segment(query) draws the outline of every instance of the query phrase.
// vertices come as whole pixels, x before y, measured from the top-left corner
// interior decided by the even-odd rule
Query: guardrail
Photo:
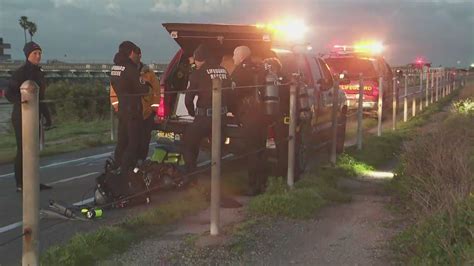
[[[469,73],[455,76],[449,75],[453,72],[445,71],[430,71],[423,73],[402,75],[403,85],[399,86],[401,79],[394,76],[393,81],[392,110],[392,130],[396,130],[400,105],[403,103],[403,122],[407,122],[409,117],[409,101],[411,98],[411,116],[414,117],[417,115],[417,111],[423,111],[424,107],[428,107],[431,104],[436,102],[452,93],[456,88],[456,84],[464,86],[466,80],[469,76]],[[359,89],[357,111],[351,115],[358,115],[357,130],[357,149],[362,150],[362,136],[363,102],[364,92],[363,94],[364,79],[360,76],[359,85]],[[379,93],[377,113],[378,122],[377,127],[377,136],[381,136],[383,132],[382,124],[382,120],[384,112],[383,104],[384,104],[383,98],[384,88],[383,79],[379,78]],[[409,79],[419,76],[419,83],[415,86],[409,86]],[[404,89],[404,94],[400,95],[400,88]],[[422,77],[426,75],[425,79]]]

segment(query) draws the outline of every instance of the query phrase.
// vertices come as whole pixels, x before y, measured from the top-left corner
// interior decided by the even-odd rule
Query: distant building
[[[11,47],[11,45],[7,43],[3,43],[3,38],[0,38],[0,62],[2,61],[6,61],[11,59],[11,55],[7,54],[6,55],[4,49],[10,49]]]

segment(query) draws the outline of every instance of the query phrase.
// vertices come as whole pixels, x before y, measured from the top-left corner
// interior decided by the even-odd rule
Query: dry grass
[[[474,182],[471,162],[474,139],[474,121],[468,117],[458,116],[454,116],[445,121],[440,127],[434,129],[430,132],[421,135],[410,142],[406,143],[403,148],[404,151],[402,157],[404,168],[401,181],[405,191],[411,202],[415,205],[414,209],[418,211],[417,214],[422,215],[432,214],[441,211],[448,211],[459,202],[463,201],[467,198],[474,187]]]
[[[419,135],[411,141],[404,144],[401,158],[403,162],[403,172],[400,176],[403,189],[412,203],[416,214],[424,216],[445,211],[451,213],[452,208],[469,197],[474,188],[473,158],[474,152],[474,121],[468,112],[461,112],[454,103],[451,115],[447,112],[442,112],[434,116],[431,123],[419,130]],[[470,80],[457,96],[458,104],[474,97],[474,80]]]
[[[474,96],[474,79],[470,79],[472,80],[467,81],[465,87],[460,91],[459,98],[464,99],[473,98]]]

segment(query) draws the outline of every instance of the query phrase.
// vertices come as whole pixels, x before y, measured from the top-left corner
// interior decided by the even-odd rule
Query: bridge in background
[[[46,75],[46,79],[100,79],[109,78],[110,70],[113,64],[89,63],[73,63],[55,62],[51,63],[41,64],[42,68]],[[0,62],[0,79],[6,79],[10,78],[12,73],[24,63],[21,61],[19,62]],[[148,64],[148,67],[156,73],[161,74],[166,69],[166,64]]]

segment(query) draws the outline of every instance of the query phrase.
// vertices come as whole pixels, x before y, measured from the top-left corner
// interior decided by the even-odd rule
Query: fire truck
[[[377,114],[378,101],[380,84],[379,83],[379,78],[382,77],[383,87],[383,101],[384,111],[390,108],[393,91],[393,81],[392,83],[393,74],[389,65],[380,53],[384,47],[379,44],[357,44],[352,46],[340,45],[335,45],[333,50],[327,54],[323,55],[324,59],[330,67],[332,72],[337,75],[342,74],[350,80],[349,84],[339,86],[346,93],[347,99],[347,104],[350,109],[358,109],[359,87],[359,83],[361,76],[363,80],[364,91],[363,102],[363,110],[367,113],[373,115]]]

